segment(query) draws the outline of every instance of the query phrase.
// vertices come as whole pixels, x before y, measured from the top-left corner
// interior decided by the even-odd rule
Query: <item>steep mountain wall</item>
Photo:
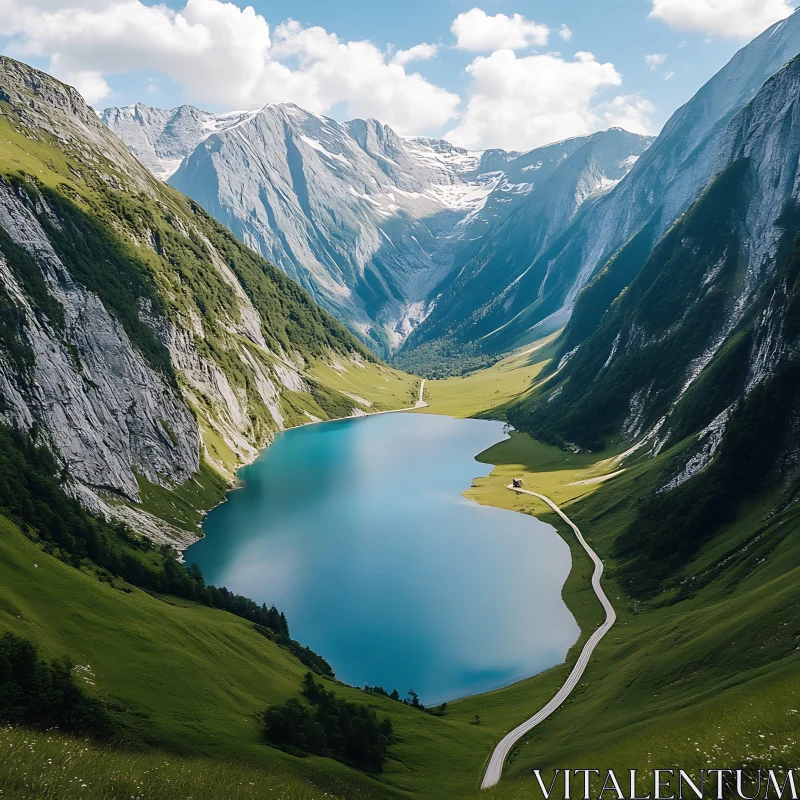
[[[50,445],[62,461],[67,488],[88,506],[109,516],[118,516],[154,538],[184,545],[195,537],[190,525],[180,530],[154,515],[142,496],[147,485],[172,489],[193,483],[197,471],[211,467],[227,478],[285,427],[299,422],[365,412],[360,403],[324,386],[305,373],[309,362],[335,358],[343,369],[364,364],[369,355],[345,329],[317,307],[299,286],[235,239],[192,202],[152,177],[69,86],[5,57],[0,68],[0,422],[23,427]]]
[[[800,474],[800,314],[800,59],[778,72],[720,134],[712,159],[718,174],[685,215],[652,247],[634,240],[611,261],[587,288],[566,334],[573,346],[555,366],[556,378],[510,414],[514,423],[537,436],[565,446],[597,449],[621,437],[627,450],[614,460],[616,465],[662,456],[661,482],[654,495],[643,499],[637,518],[619,540],[619,555],[629,561],[624,571],[631,581],[650,587],[696,551],[722,521],[729,519],[743,499],[771,487],[782,487],[784,504],[796,496]],[[642,267],[631,272],[629,264],[642,260]]]
[[[511,219],[496,235],[488,238],[467,265],[461,281],[468,287],[483,282],[493,285],[495,293],[477,292],[463,312],[464,296],[454,292],[452,315],[444,301],[416,334],[409,347],[442,337],[444,329],[458,344],[479,341],[484,352],[500,352],[520,341],[563,326],[569,319],[580,292],[602,265],[633,237],[643,231],[652,245],[700,195],[717,171],[719,148],[732,118],[755,96],[765,82],[800,52],[800,15],[796,14],[767,30],[744,48],[685,105],[676,111],[652,146],[645,151],[618,185],[597,203],[586,204],[564,235],[542,251],[521,226]],[[511,302],[497,303],[494,298],[509,284],[500,277],[509,268],[515,282]],[[507,236],[505,228],[520,232],[520,236]],[[518,250],[523,247],[528,257],[527,262]]]

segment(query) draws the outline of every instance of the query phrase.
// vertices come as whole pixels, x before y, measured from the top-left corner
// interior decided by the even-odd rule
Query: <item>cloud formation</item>
[[[4,0],[0,5],[0,26],[13,37],[11,54],[50,58],[50,72],[76,86],[93,105],[103,101],[110,94],[106,78],[143,68],[162,72],[182,86],[186,94],[200,102],[227,108],[255,107],[271,102],[291,101],[321,114],[342,103],[349,116],[375,116],[405,134],[440,126],[456,116],[459,97],[404,69],[407,62],[431,56],[430,44],[412,48],[395,61],[368,41],[345,41],[319,27],[306,28],[291,20],[278,26],[273,33],[265,19],[250,7],[242,9],[232,3],[215,0],[188,0],[182,10],[174,11],[163,5],[147,6],[137,0],[78,0],[80,7],[68,7],[58,0]]]
[[[110,85],[115,76],[147,69],[146,93],[158,93],[160,75],[179,86],[187,100],[209,109],[255,108],[270,102],[293,102],[312,111],[354,117],[376,117],[403,135],[438,133],[448,125],[455,143],[477,148],[499,146],[522,149],[616,125],[649,133],[652,106],[640,96],[619,94],[608,101],[602,97],[623,83],[612,63],[599,63],[590,53],[580,52],[571,61],[557,53],[518,55],[513,52],[547,44],[552,34],[567,43],[573,34],[565,24],[556,32],[519,14],[490,16],[478,7],[459,15],[452,23],[456,49],[476,53],[466,68],[472,82],[465,100],[424,78],[413,66],[436,57],[441,46],[424,42],[403,50],[382,49],[369,41],[346,41],[319,26],[308,27],[290,19],[274,27],[251,7],[242,8],[225,0],[187,0],[179,10],[141,0],[0,0],[0,29],[11,38],[7,52],[24,60],[45,59],[51,73],[77,87],[92,105],[114,102]]]
[[[651,69],[655,69],[665,63],[667,57],[666,54],[660,54],[657,53],[653,54],[648,54],[643,57],[646,63]]]
[[[716,36],[752,38],[774,23],[789,16],[793,10],[790,0],[652,0],[652,10],[650,16],[661,20],[676,30],[698,32]]]
[[[458,15],[451,25],[451,31],[456,38],[456,48],[472,52],[487,52],[502,49],[517,50],[535,46],[543,46],[547,44],[551,30],[547,26],[528,19],[517,13],[510,17],[501,13],[491,16],[479,8],[474,8],[469,11]]]
[[[518,57],[510,50],[499,50],[486,57],[476,57],[467,69],[473,80],[472,93],[460,122],[445,136],[455,144],[473,149],[496,146],[512,149],[528,149],[573,136],[587,134],[606,127],[620,126],[635,132],[649,133],[653,130],[649,117],[654,110],[652,104],[637,95],[621,95],[604,103],[598,103],[597,95],[601,90],[622,85],[622,79],[612,63],[599,63],[590,52],[578,52],[573,60],[567,60],[556,54],[547,54]]]
[[[420,61],[429,60],[437,56],[438,46],[425,43],[421,43],[406,50],[400,50],[392,57],[392,63],[402,65],[415,61]]]

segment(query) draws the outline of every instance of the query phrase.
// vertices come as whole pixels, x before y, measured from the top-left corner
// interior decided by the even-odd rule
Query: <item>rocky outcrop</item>
[[[111,316],[97,296],[75,282],[57,256],[36,217],[7,184],[0,184],[0,228],[35,259],[55,300],[63,310],[63,327],[60,332],[35,309],[5,259],[0,256],[2,284],[24,315],[24,336],[33,351],[34,363],[29,375],[15,373],[7,362],[0,361],[0,390],[6,401],[3,419],[28,426],[35,420],[44,428],[74,478],[98,490],[107,489],[135,501],[139,496],[136,472],[154,483],[180,484],[199,469],[199,438],[197,425],[177,389],[157,373],[132,345],[119,323]]]

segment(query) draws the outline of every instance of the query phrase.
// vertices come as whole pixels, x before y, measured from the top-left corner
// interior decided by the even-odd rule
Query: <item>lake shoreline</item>
[[[208,582],[281,608],[288,616],[295,637],[326,657],[343,683],[357,687],[366,683],[404,690],[409,682],[426,704],[493,692],[561,663],[580,631],[561,594],[571,568],[569,547],[551,524],[477,503],[463,494],[482,470],[475,456],[508,437],[503,422],[428,415],[383,415],[373,422],[329,427],[297,426],[289,439],[280,436],[270,449],[271,458],[255,463],[242,478],[248,491],[232,492],[206,524],[206,535],[186,557],[200,566]]]
[[[197,527],[198,533],[196,541],[184,546],[174,547],[179,561],[184,562],[186,552],[199,541],[205,538],[203,527],[208,516],[212,511],[228,502],[229,494],[242,488],[244,484],[238,477],[239,472],[255,463],[274,443],[278,435],[285,432],[314,425],[339,422],[391,413],[402,413],[414,411],[420,408],[428,407],[428,403],[422,401],[426,378],[420,379],[419,398],[414,406],[410,406],[406,408],[392,409],[358,414],[354,413],[349,416],[313,420],[278,431],[267,446],[256,451],[252,459],[244,460],[236,469],[232,480],[228,481],[228,487],[222,499],[208,508],[200,510],[203,516]]]

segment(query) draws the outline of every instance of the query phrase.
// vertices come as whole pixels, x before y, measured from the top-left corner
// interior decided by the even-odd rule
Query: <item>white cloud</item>
[[[320,27],[306,27],[290,19],[274,27],[252,9],[219,0],[185,0],[178,10],[144,0],[0,0],[0,30],[11,39],[6,52],[24,59],[48,59],[50,72],[76,86],[93,105],[110,100],[112,77],[147,69],[144,94],[168,83],[180,86],[186,100],[208,108],[254,108],[269,102],[292,102],[317,113],[339,112],[350,117],[376,117],[403,134],[437,134],[449,124],[455,142],[472,147],[503,146],[519,150],[614,125],[650,132],[651,105],[639,96],[623,95],[606,101],[601,94],[622,85],[614,64],[597,62],[590,53],[578,53],[571,61],[556,53],[515,56],[513,49],[548,43],[549,29],[518,14],[488,16],[478,8],[461,15],[452,24],[461,48],[491,47],[492,53],[474,57],[467,70],[472,80],[464,111],[460,114],[461,99],[413,71],[413,63],[437,56],[437,46],[425,43],[392,54],[367,41],[346,41]],[[559,34],[565,42],[569,31],[564,25]]]
[[[451,25],[451,32],[456,36],[458,49],[474,52],[492,51],[502,49],[514,50],[546,45],[549,39],[550,29],[546,26],[527,19],[518,13],[510,17],[502,13],[492,16],[487,15],[482,9],[474,8],[469,11],[458,15]]]
[[[599,104],[594,110],[595,115],[603,122],[602,127],[618,127],[633,132],[645,134],[650,134],[654,133],[651,117],[657,108],[652,103],[640,95],[620,95],[607,102]]]
[[[665,73],[664,78],[665,81],[669,81],[675,75],[675,71],[670,70]]]
[[[674,29],[685,31],[695,31],[707,34],[728,37],[754,37],[772,24],[791,15],[793,8],[789,0],[652,0],[652,10],[650,16],[661,20]]]
[[[76,88],[90,105],[97,103],[110,93],[110,87],[99,72],[88,70],[83,71],[67,72],[61,76],[64,82]]]
[[[559,30],[559,36],[562,40],[567,42],[571,41],[573,34],[570,28],[566,24],[562,24]]]
[[[445,136],[455,144],[475,149],[498,145],[509,149],[528,149],[573,136],[587,134],[605,127],[617,126],[640,132],[652,132],[649,116],[655,108],[640,96],[620,96],[604,103],[597,103],[597,94],[604,89],[621,86],[622,79],[612,63],[599,63],[591,53],[579,52],[571,62],[553,54],[518,57],[510,50],[499,50],[486,57],[476,57],[467,69],[473,80],[472,94],[459,124]]]
[[[404,65],[413,61],[420,61],[429,60],[437,56],[438,46],[425,43],[414,46],[406,50],[400,50],[392,57],[392,64]]]
[[[50,58],[50,72],[75,84],[92,104],[109,96],[108,77],[143,68],[163,73],[182,86],[186,96],[195,102],[226,108],[256,107],[269,102],[291,101],[322,114],[341,103],[350,116],[375,116],[404,134],[439,127],[455,116],[459,98],[414,73],[408,74],[402,62],[391,62],[383,51],[366,41],[343,41],[319,27],[305,28],[291,20],[278,26],[272,35],[267,21],[250,7],[242,8],[220,0],[190,0],[177,12],[163,5],[148,6],[137,0],[0,0],[0,29],[12,37],[9,54]],[[425,54],[417,49],[416,59]]]
[[[650,54],[643,56],[646,63],[651,69],[655,69],[659,66],[663,65],[667,57],[666,54]]]

